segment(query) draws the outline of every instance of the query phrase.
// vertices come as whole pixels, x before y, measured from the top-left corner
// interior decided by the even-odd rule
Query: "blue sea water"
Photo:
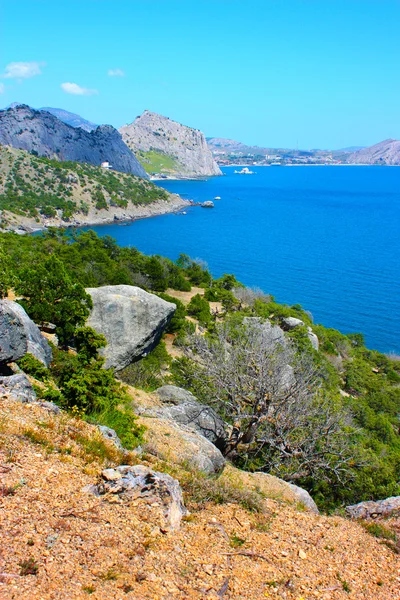
[[[275,296],[278,301],[290,304],[299,303],[312,312],[314,321],[345,332],[363,332],[368,346],[383,352],[400,352],[400,167],[349,167],[320,166],[316,167],[254,167],[255,175],[237,175],[232,167],[223,169],[225,176],[201,181],[171,181],[159,182],[163,187],[195,201],[204,201],[220,196],[213,209],[189,208],[186,215],[168,215],[137,221],[126,226],[108,225],[93,228],[101,235],[111,235],[122,245],[131,245],[146,253],[165,255],[175,260],[181,252],[205,260],[214,276],[232,272],[246,285],[259,287]]]

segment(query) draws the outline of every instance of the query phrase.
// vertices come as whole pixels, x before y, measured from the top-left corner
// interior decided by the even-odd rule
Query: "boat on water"
[[[248,168],[249,167],[244,167],[239,171],[235,170],[234,173],[237,174],[253,174],[255,173]]]
[[[217,197],[214,197],[215,202],[216,201],[221,200],[221,197],[219,196],[215,196]]]
[[[211,201],[206,201],[201,204],[201,207],[206,208],[214,208],[214,203]]]

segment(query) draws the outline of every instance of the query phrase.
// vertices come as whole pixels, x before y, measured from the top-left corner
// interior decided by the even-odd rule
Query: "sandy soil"
[[[159,509],[140,500],[127,503],[108,496],[97,498],[82,491],[83,486],[95,482],[104,464],[89,456],[78,440],[93,434],[93,427],[65,416],[52,416],[40,407],[20,404],[0,397],[0,515],[0,598],[6,600],[86,599],[185,600],[195,599],[252,600],[267,598],[342,600],[392,600],[400,597],[399,556],[370,535],[358,524],[341,518],[310,515],[273,500],[267,500],[264,514],[251,513],[234,504],[216,505],[210,502],[200,505],[189,504],[191,515],[174,534],[161,531]],[[34,574],[23,574],[31,564]]]

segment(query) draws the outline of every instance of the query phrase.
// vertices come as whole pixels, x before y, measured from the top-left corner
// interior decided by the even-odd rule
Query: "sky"
[[[224,0],[0,0],[0,108],[16,101],[38,108],[44,106],[63,108],[99,124],[106,123],[119,127],[132,121],[146,108],[201,130],[209,137],[225,137],[260,146],[296,148],[338,148],[370,145],[388,138],[400,139],[400,0],[255,0],[248,2]]]

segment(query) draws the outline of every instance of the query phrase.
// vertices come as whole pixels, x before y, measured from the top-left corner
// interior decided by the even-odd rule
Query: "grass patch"
[[[39,567],[38,567],[37,563],[33,557],[30,557],[30,558],[19,563],[20,569],[20,574],[21,576],[32,575],[37,575]]]
[[[380,524],[382,523],[375,522],[361,521],[360,523],[365,530],[372,535],[377,538],[385,540],[390,540],[395,542],[397,541],[397,537],[394,531],[390,530],[387,526]]]
[[[157,151],[152,150],[146,152],[140,151],[135,154],[137,158],[144,168],[146,172],[150,174],[157,173],[169,173],[177,171],[179,168],[179,164],[177,160],[171,156]]]

